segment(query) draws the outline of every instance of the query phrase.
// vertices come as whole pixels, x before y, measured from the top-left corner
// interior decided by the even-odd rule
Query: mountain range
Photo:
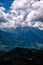
[[[9,29],[7,31],[4,29],[4,30],[0,30],[0,49],[2,49],[3,50],[4,49],[4,50],[7,49],[8,51],[9,49],[15,48],[16,46],[25,47],[27,48],[43,49],[43,31],[37,28],[34,28],[34,27],[24,27],[24,28],[18,27],[16,29],[12,29],[9,31]],[[6,47],[3,47],[1,48],[1,45],[3,46],[4,44]],[[5,49],[4,48],[5,48]]]

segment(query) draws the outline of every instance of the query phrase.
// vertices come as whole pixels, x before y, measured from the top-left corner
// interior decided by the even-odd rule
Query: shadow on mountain
[[[10,46],[10,45],[13,46],[14,45],[15,46],[17,43],[18,45],[22,44],[21,46],[23,46],[23,45],[26,46],[26,45],[24,45],[24,43],[27,44],[27,47],[29,42],[29,45],[31,45],[31,43],[35,44],[37,42],[37,43],[40,43],[43,44],[43,30],[38,29],[37,27],[35,28],[35,27],[23,27],[23,28],[22,27],[17,27],[16,29],[12,29],[9,31],[9,28],[8,31],[3,31],[3,30],[0,30],[0,42],[1,42],[1,44],[8,44]],[[14,43],[16,43],[14,44]],[[26,41],[25,40],[26,40]],[[23,42],[22,41],[23,41]],[[25,41],[25,42],[24,41]],[[27,41],[27,42],[26,41]],[[26,43],[25,42],[26,42]]]
[[[17,47],[8,52],[0,51],[0,65],[43,65],[43,50],[30,49]]]

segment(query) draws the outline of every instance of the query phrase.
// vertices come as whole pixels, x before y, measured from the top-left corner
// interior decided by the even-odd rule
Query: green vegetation
[[[43,50],[38,50],[32,49],[20,48],[18,47],[10,51],[5,53],[4,51],[0,51],[0,65],[40,65],[38,64],[43,65]]]

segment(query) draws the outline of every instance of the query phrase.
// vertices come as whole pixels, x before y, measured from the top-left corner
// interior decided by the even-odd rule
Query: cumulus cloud
[[[3,11],[5,11],[5,8],[4,7],[0,7],[0,22],[7,22],[7,14]]]
[[[43,30],[43,0],[17,0],[13,1],[12,5],[11,3],[10,11],[6,13],[5,10],[5,8],[4,7],[0,7],[0,28],[13,28],[11,27],[15,28],[20,26],[23,27],[29,26],[34,27],[36,27],[42,30]]]

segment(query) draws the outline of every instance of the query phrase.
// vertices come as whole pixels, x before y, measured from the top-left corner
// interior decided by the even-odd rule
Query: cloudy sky
[[[24,27],[28,26],[35,27],[40,28],[38,29],[43,30],[43,0],[2,0],[4,1],[0,0],[0,28],[13,28],[11,27],[15,28],[19,26]]]
[[[8,28],[10,31],[12,28],[15,29],[18,27],[22,27],[20,28],[26,27],[30,27],[37,28],[42,31],[43,31],[43,0],[0,0],[0,29],[3,30],[4,30],[4,28],[7,32]],[[39,35],[37,36],[39,36],[43,38],[43,36],[40,35],[40,33],[35,33]],[[5,29],[5,28],[6,28],[7,29]]]

